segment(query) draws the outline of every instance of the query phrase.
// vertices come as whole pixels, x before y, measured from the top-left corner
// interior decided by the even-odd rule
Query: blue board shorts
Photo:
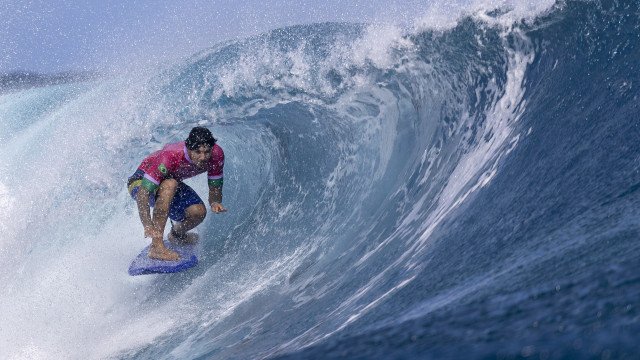
[[[178,222],[184,221],[186,217],[185,214],[186,209],[192,205],[200,204],[204,205],[204,203],[195,191],[190,187],[182,182],[178,182],[178,186],[171,202],[168,215],[171,220]],[[130,178],[128,189],[131,196],[135,201],[140,187],[140,182],[135,179],[132,180],[136,174]],[[154,208],[156,195],[153,193],[149,200],[149,206]]]

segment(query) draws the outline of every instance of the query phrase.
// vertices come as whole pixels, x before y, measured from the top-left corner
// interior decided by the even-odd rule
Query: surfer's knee
[[[179,184],[177,180],[173,179],[166,179],[161,182],[159,191],[168,191],[175,192]]]
[[[187,216],[191,217],[192,219],[202,221],[206,216],[207,212],[206,207],[202,204],[195,204],[187,208]]]

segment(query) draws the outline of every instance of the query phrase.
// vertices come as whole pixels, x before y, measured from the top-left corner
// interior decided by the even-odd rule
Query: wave
[[[374,357],[406,358],[456,356],[622,357],[636,352],[638,279],[637,155],[638,41],[640,12],[636,3],[563,1],[542,12],[508,7],[461,18],[451,25],[420,26],[408,32],[392,26],[330,23],[288,27],[250,38],[220,44],[170,68],[20,91],[0,96],[0,149],[6,157],[0,168],[0,252],[9,271],[0,276],[6,290],[0,304],[7,312],[0,335],[0,354],[9,358],[283,358]],[[226,152],[224,201],[230,212],[222,216],[209,215],[200,229],[203,257],[195,270],[174,275],[131,278],[126,275],[127,264],[145,243],[133,204],[128,198],[123,183],[145,155],[167,142],[181,140],[195,124],[210,127]],[[201,194],[207,192],[204,179],[187,181]]]

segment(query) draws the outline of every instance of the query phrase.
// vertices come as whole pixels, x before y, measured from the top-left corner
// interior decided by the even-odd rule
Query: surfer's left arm
[[[210,186],[209,189],[209,203],[211,207],[211,210],[215,213],[226,212],[226,208],[222,205],[222,187],[216,187]]]
[[[211,209],[214,213],[219,213],[227,211],[222,204],[223,171],[224,163],[224,153],[221,147],[215,144],[212,150],[212,157],[209,165],[208,174],[209,198],[209,202]]]

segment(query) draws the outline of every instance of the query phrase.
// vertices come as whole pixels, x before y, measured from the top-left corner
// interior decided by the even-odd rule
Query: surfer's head
[[[216,140],[208,129],[203,127],[194,127],[185,141],[185,145],[188,151],[189,156],[192,162],[196,164],[198,167],[205,168],[211,156],[211,151],[216,142]]]
[[[206,145],[212,148],[215,144],[217,140],[213,136],[211,132],[207,128],[203,127],[194,127],[190,132],[188,137],[185,142],[185,144],[188,150],[194,150],[198,149],[202,145]]]

